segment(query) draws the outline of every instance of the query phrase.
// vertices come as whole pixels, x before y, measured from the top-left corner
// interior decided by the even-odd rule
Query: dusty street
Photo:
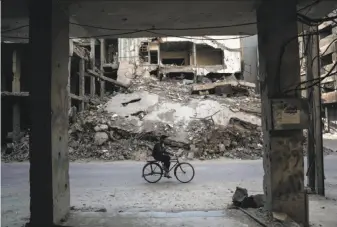
[[[212,161],[196,161],[192,162],[195,167],[196,173],[195,179],[190,184],[182,184],[173,178],[169,180],[163,178],[158,184],[147,184],[141,177],[141,169],[144,163],[131,161],[111,162],[71,163],[70,171],[71,183],[71,201],[73,213],[78,214],[81,218],[77,216],[82,222],[89,223],[89,219],[103,214],[105,218],[111,219],[117,215],[119,218],[113,220],[120,220],[120,226],[148,226],[139,224],[139,219],[148,221],[149,216],[155,225],[162,226],[180,226],[188,220],[192,226],[199,226],[194,223],[204,226],[223,226],[226,222],[240,227],[239,223],[246,223],[250,226],[256,226],[243,217],[238,223],[238,212],[221,212],[231,200],[232,193],[236,186],[246,187],[250,194],[261,193],[263,172],[261,160],[251,161],[221,160]],[[1,169],[2,181],[2,226],[20,226],[29,219],[29,187],[28,183],[29,163],[16,163],[6,164],[2,163]],[[323,219],[328,227],[337,225],[332,212],[336,212],[336,207],[337,190],[337,156],[331,155],[325,158],[327,197],[332,198],[328,200],[311,197],[310,206],[311,219],[316,223]],[[180,213],[177,211],[210,211],[208,212],[190,212]],[[98,212],[103,210],[104,207],[107,212]],[[136,219],[138,224],[133,224]],[[82,218],[83,214],[88,218]]]

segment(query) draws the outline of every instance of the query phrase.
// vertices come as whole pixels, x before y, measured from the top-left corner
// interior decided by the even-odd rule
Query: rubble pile
[[[262,157],[263,149],[262,131],[259,123],[261,114],[260,100],[249,83],[228,81],[218,82],[221,89],[212,94],[214,85],[204,84],[195,84],[189,80],[181,80],[159,79],[145,71],[141,75],[132,79],[130,87],[103,98],[90,98],[86,110],[78,113],[74,106],[69,111],[69,160],[145,160],[150,156],[153,147],[160,135],[166,135],[165,146],[179,157],[190,159],[197,158],[201,160],[213,159],[222,157],[237,159],[257,159]],[[9,144],[6,149],[2,149],[2,161],[23,161],[29,159],[29,136],[25,135],[18,144]],[[192,117],[197,113],[202,114],[203,118]],[[324,153],[331,153],[331,150],[325,149]],[[192,95],[193,89],[200,91]],[[208,92],[204,92],[207,87]]]
[[[204,123],[204,127],[199,124],[195,123],[190,130],[194,132],[195,137],[190,137],[193,142],[191,146],[191,150],[194,150],[195,156],[200,159],[212,159],[222,157],[244,159],[257,159],[262,157],[262,137],[261,128],[248,122],[243,121],[237,118],[231,118],[229,123],[226,127],[220,126],[214,126],[210,123]]]
[[[97,113],[93,111],[84,111],[79,114],[77,122],[71,125],[69,131],[69,156],[71,160],[86,159],[117,160],[123,160],[128,159],[139,160],[143,158],[136,156],[142,154],[145,158],[150,150],[151,151],[153,144],[150,140],[141,140],[147,136],[151,138],[150,131],[146,136],[146,133],[138,131],[134,126],[116,115],[111,116],[104,112]],[[152,137],[155,138],[154,134]]]
[[[166,99],[182,103],[186,103],[190,100],[191,88],[192,86],[185,80],[165,80],[159,81],[159,79],[154,76],[152,76],[148,73],[144,73],[146,74],[141,77],[137,77],[133,80],[130,88],[129,88],[131,92],[138,91],[150,91],[150,92],[161,96],[166,98]]]
[[[0,149],[2,150],[2,161],[8,162],[11,161],[25,161],[29,159],[29,135],[27,134],[20,139],[20,143],[14,144],[13,143],[7,144],[7,146],[8,147]]]

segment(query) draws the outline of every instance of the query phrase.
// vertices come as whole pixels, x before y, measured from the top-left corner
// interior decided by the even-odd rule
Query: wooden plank
[[[322,93],[321,97],[323,105],[324,104],[337,103],[337,91],[333,91],[333,92]]]
[[[110,78],[103,76],[96,72],[92,70],[89,70],[88,68],[87,72],[93,76],[94,76],[103,80],[107,81],[116,85],[124,88],[128,88],[130,86],[126,84],[125,84]]]

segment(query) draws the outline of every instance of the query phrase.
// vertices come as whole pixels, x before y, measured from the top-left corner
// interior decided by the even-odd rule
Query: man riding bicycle
[[[160,161],[164,163],[164,170],[165,172],[164,176],[168,178],[171,178],[170,174],[169,176],[170,160],[170,156],[168,155],[173,155],[165,150],[164,145],[164,141],[167,136],[163,135],[160,138],[159,142],[155,144],[153,150],[152,155],[155,160]]]

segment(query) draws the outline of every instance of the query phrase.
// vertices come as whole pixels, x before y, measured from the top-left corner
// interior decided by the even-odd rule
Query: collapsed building
[[[238,36],[203,36],[199,37],[190,37],[134,38],[104,39],[72,39],[69,43],[69,66],[68,85],[69,99],[68,103],[70,116],[74,115],[78,112],[87,109],[90,99],[94,97],[104,97],[112,93],[130,87],[132,77],[136,74],[140,75],[146,71],[160,78],[165,77],[186,79],[186,83],[211,83],[229,76],[233,75],[238,79],[243,79],[243,63],[241,43],[243,39]],[[18,142],[30,128],[29,101],[30,75],[26,72],[29,72],[29,53],[28,44],[21,43],[4,42],[2,46],[2,73],[1,78],[2,82],[1,93],[3,108],[10,110],[2,114],[2,137],[3,145],[9,141]]]

